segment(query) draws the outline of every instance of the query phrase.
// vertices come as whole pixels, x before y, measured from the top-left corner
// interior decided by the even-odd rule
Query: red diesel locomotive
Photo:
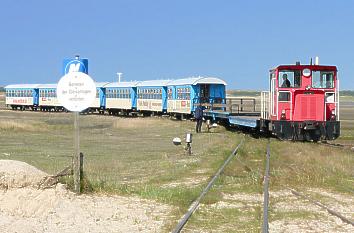
[[[328,140],[336,139],[340,134],[339,107],[339,84],[336,66],[314,65],[301,65],[298,63],[295,65],[282,65],[270,70],[269,85],[269,92],[262,93],[262,106],[260,124],[260,131],[269,131],[277,137],[286,140],[305,140],[309,141]]]

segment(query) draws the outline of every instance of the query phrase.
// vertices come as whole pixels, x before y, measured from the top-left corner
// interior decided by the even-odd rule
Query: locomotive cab
[[[328,139],[332,140],[337,138],[340,134],[339,111],[339,98],[337,72],[337,68],[334,66],[310,65],[300,65],[282,65],[270,71],[270,82],[269,121],[270,119],[273,134],[282,139],[315,141]]]

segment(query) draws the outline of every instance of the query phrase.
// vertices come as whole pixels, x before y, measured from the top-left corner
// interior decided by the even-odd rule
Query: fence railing
[[[261,118],[264,119],[268,119],[269,117],[269,102],[270,104],[269,97],[269,92],[267,91],[262,91],[261,94]]]
[[[233,113],[259,113],[259,105],[257,105],[257,98],[249,97],[228,97],[226,98],[195,98],[193,99],[193,103],[194,107],[195,107],[200,104],[204,107],[205,107],[205,111],[219,111]]]
[[[225,112],[227,107],[226,100],[225,98],[207,98],[201,97],[203,98],[195,98],[193,99],[193,103],[194,107],[195,107],[200,104],[201,105],[206,108],[204,109],[207,111],[220,111]]]
[[[236,113],[253,112],[257,112],[257,102],[256,98],[248,97],[229,97],[226,99],[227,107],[227,111],[231,113]]]

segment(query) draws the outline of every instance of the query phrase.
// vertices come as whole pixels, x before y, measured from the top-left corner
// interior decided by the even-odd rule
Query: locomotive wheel
[[[304,139],[307,141],[311,141],[311,136],[309,131],[305,131],[304,134]]]
[[[320,140],[320,135],[318,135],[314,132],[316,131],[305,131],[304,138],[307,141],[312,142],[310,141],[317,142]]]

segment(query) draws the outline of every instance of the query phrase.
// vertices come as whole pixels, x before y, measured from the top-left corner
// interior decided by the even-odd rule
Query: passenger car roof
[[[179,79],[171,81],[168,85],[189,85],[206,84],[218,84],[227,85],[227,83],[221,79],[214,77],[203,77],[200,76],[196,77],[192,77],[183,79]]]
[[[150,80],[146,81],[142,81],[140,82],[135,86],[140,87],[153,87],[158,86],[156,87],[162,86],[166,86],[172,81],[170,80]]]
[[[36,87],[38,88],[42,88],[40,89],[44,88],[42,89],[47,88],[57,88],[57,84],[41,84]]]
[[[11,84],[13,85],[8,85],[3,88],[8,89],[14,88],[12,89],[19,88],[24,88],[22,89],[29,88],[39,88],[37,87],[41,84]]]
[[[133,81],[131,82],[116,82],[108,83],[102,87],[134,87],[136,86],[138,82],[137,81]]]

